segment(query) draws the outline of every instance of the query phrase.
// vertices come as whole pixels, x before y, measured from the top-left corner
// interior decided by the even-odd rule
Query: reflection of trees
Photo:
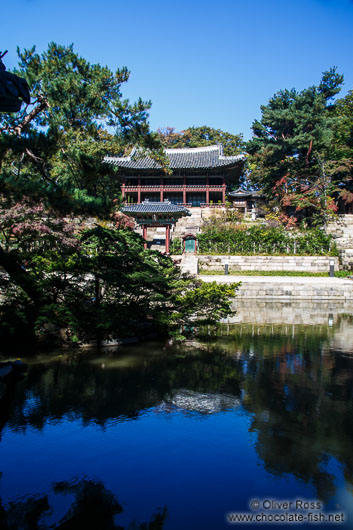
[[[48,364],[31,366],[27,378],[18,384],[9,422],[12,428],[23,429],[28,425],[40,429],[47,420],[59,420],[65,416],[80,418],[85,423],[93,421],[102,426],[111,418],[136,418],[143,410],[169,401],[179,406],[182,397],[184,410],[200,410],[199,394],[206,395],[207,400],[212,399],[211,413],[232,408],[225,403],[226,396],[242,399],[242,404],[253,416],[251,429],[257,433],[256,451],[269,472],[280,475],[287,473],[315,486],[320,498],[327,499],[334,493],[334,479],[326,465],[331,455],[342,464],[346,480],[353,484],[353,462],[351,456],[353,437],[353,357],[327,349],[328,330],[323,327],[296,327],[294,335],[290,328],[282,334],[279,327],[258,334],[250,327],[229,327],[229,334],[226,328],[217,337],[210,338],[205,349],[171,348],[148,357],[148,346],[143,346],[144,354],[136,357],[133,363],[114,364],[114,357],[104,359],[104,368],[86,353],[66,361],[54,361]],[[218,407],[218,395],[222,398]]]
[[[148,523],[133,523],[127,527],[115,523],[115,517],[123,512],[123,508],[112,493],[104,487],[103,483],[85,478],[73,481],[53,484],[53,493],[74,496],[74,500],[70,508],[60,521],[48,526],[41,521],[46,515],[50,515],[56,507],[50,505],[47,495],[27,497],[23,500],[11,501],[6,509],[0,503],[0,518],[1,528],[5,530],[31,530],[51,528],[57,530],[76,530],[80,529],[91,530],[108,530],[113,529],[122,530],[126,528],[137,530],[162,530],[167,514],[166,508],[152,516]]]
[[[328,339],[334,332],[325,326],[305,326],[249,325],[225,326],[217,332],[217,340],[210,335],[207,344],[239,359],[242,367],[241,387],[244,391],[243,405],[253,416],[251,430],[257,433],[256,451],[269,472],[279,475],[288,473],[314,485],[320,498],[327,499],[335,492],[334,477],[326,467],[331,456],[341,462],[346,480],[353,485],[353,463],[351,455],[353,440],[353,357],[328,349]]]
[[[16,394],[16,386],[17,380],[14,380],[7,383],[7,384],[0,382],[0,389],[1,393],[0,404],[0,441],[1,439],[1,434],[4,427],[9,419],[9,412],[11,408],[12,403],[15,398]]]
[[[277,474],[290,473],[307,482],[311,482],[316,488],[320,498],[327,499],[334,493],[334,477],[325,467],[330,457],[334,457],[342,464],[346,479],[353,484],[353,464],[351,456],[353,437],[353,357],[343,355],[339,352],[331,351],[324,355],[321,350],[327,341],[315,339],[315,330],[311,330],[310,334],[290,337],[277,334],[267,339],[257,335],[243,334],[241,355],[244,365],[244,380],[242,386],[245,391],[244,406],[254,415],[251,429],[258,434],[256,449],[266,468],[271,472]],[[227,350],[230,344],[228,336],[226,343]],[[239,341],[237,347],[239,352]]]
[[[99,364],[91,363],[88,355],[78,356],[74,362],[64,362],[56,361],[46,365],[34,365],[30,367],[27,378],[18,385],[16,396],[12,404],[9,424],[12,428],[23,429],[28,425],[41,429],[47,420],[59,420],[66,415],[73,415],[81,418],[84,423],[95,422],[103,426],[110,418],[135,418],[145,409],[158,405],[175,390],[187,388],[200,392],[210,392],[240,396],[240,388],[238,378],[237,363],[221,354],[199,350],[188,354],[178,349],[173,349],[161,355],[149,358],[126,367],[116,367],[106,359],[104,368]]]
[[[203,334],[199,334],[201,340],[215,346],[221,346],[222,350],[234,355],[238,350],[242,356],[246,352],[262,352],[264,356],[271,355],[277,355],[279,351],[286,349],[289,351],[318,350],[321,346],[326,345],[330,337],[334,335],[335,331],[338,326],[330,328],[326,325],[306,326],[308,325],[294,324],[281,325],[275,324],[242,324],[238,325],[225,325],[218,328],[215,333],[207,334],[207,329],[203,329]]]

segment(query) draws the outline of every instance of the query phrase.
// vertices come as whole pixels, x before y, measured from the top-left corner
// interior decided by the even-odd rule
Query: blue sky
[[[123,89],[124,96],[134,100],[140,97],[152,100],[150,123],[152,129],[169,126],[181,130],[193,125],[207,125],[233,133],[242,132],[246,138],[250,138],[252,121],[260,116],[260,108],[277,90],[295,87],[299,90],[319,82],[322,72],[332,66],[337,66],[340,73],[345,74],[345,84],[341,96],[353,87],[353,0],[250,0],[242,2],[238,0],[177,0],[173,1],[151,0],[60,0],[17,0],[13,2],[3,0],[1,8],[1,30],[0,49],[10,50],[4,61],[9,69],[17,63],[16,46],[29,48],[35,43],[38,51],[43,51],[51,40],[63,44],[74,43],[76,51],[90,61],[107,65],[112,69],[126,65],[131,72],[130,79]]]

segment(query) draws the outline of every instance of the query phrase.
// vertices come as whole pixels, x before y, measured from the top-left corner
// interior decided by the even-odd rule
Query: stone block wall
[[[344,282],[332,285],[324,282],[320,283],[311,283],[313,284],[291,282],[289,278],[287,283],[278,282],[269,280],[255,283],[243,282],[237,292],[237,299],[274,300],[290,301],[296,299],[310,301],[316,301],[335,300],[340,301],[351,300],[353,295],[353,281],[348,285]]]
[[[199,269],[224,272],[224,260],[228,261],[230,271],[234,272],[247,270],[252,271],[288,271],[311,272],[329,272],[329,261],[335,259],[335,270],[339,270],[339,261],[337,257],[335,258],[323,256],[261,256],[257,255],[247,256],[227,256],[205,255],[198,255],[199,265]]]

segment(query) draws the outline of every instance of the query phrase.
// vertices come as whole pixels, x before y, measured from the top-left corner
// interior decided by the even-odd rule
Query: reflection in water
[[[108,491],[100,481],[96,481],[82,478],[67,482],[53,483],[53,490],[56,495],[68,495],[73,498],[73,502],[63,517],[57,522],[50,526],[46,524],[45,517],[51,514],[53,509],[49,502],[48,495],[29,496],[23,500],[11,501],[6,509],[2,506],[0,500],[0,516],[1,530],[31,530],[47,528],[58,530],[76,530],[83,529],[87,530],[110,529],[124,530],[125,527],[115,522],[116,515],[121,514],[123,509],[112,492]],[[165,509],[154,514],[148,523],[133,523],[129,526],[129,530],[162,530],[167,513]]]
[[[348,514],[353,484],[353,460],[351,456],[353,437],[353,318],[335,313],[331,323],[311,325],[293,324],[280,325],[273,322],[225,325],[217,330],[205,329],[199,341],[178,346],[150,344],[101,353],[88,352],[28,359],[29,367],[28,376],[20,382],[4,417],[4,436],[0,446],[11,462],[17,461],[12,444],[20,443],[29,458],[38,457],[38,444],[47,443],[50,450],[63,442],[65,449],[60,458],[69,460],[71,468],[83,474],[95,473],[101,480],[83,480],[68,483],[56,480],[53,493],[75,495],[75,502],[55,523],[57,528],[78,528],[82,517],[94,518],[89,511],[94,503],[97,507],[100,522],[95,528],[120,528],[115,521],[121,507],[114,495],[126,491],[126,506],[135,502],[131,519],[147,520],[155,506],[168,506],[168,519],[163,510],[143,528],[174,528],[221,528],[226,510],[246,510],[248,499],[258,495],[277,496],[284,499],[294,495],[317,497],[335,507],[344,497]],[[41,497],[13,500],[17,493],[14,482],[23,478],[31,485],[33,468],[21,470],[4,460],[3,465],[6,496],[0,515],[9,528],[14,528],[16,517],[28,517],[36,523],[57,505],[47,491]],[[188,517],[187,524],[179,518],[181,513]],[[140,516],[138,506],[144,504],[144,510]],[[83,443],[81,452],[73,451]],[[100,501],[90,500],[95,494]]]
[[[238,375],[239,363],[234,364],[234,360],[214,351],[193,351],[189,353],[181,347],[167,351],[161,351],[159,356],[142,356],[135,361],[133,356],[130,366],[126,359],[123,369],[115,368],[115,354],[108,354],[103,367],[87,354],[77,355],[75,359],[62,359],[46,364],[33,364],[25,381],[18,385],[16,397],[12,404],[12,409],[8,424],[12,429],[25,430],[27,426],[42,429],[48,420],[57,421],[70,414],[79,415],[84,425],[93,422],[103,426],[111,419],[137,419],[145,409],[159,405],[177,389],[191,389],[198,392],[218,392],[240,397],[240,389]],[[149,347],[143,346],[140,351],[147,353]],[[149,345],[152,351],[161,346]]]
[[[214,414],[218,412],[234,409],[238,407],[240,403],[240,400],[229,395],[213,393],[202,393],[184,389],[174,392],[164,400],[164,403],[160,406],[166,410],[171,410],[171,406],[184,411],[196,412],[202,414]]]
[[[353,487],[353,461],[352,457],[353,425],[353,317],[339,318],[333,331],[328,327],[256,325],[242,325],[220,330],[218,340],[211,339],[210,343],[231,353],[236,343],[236,355],[243,363],[243,377],[241,385],[244,392],[243,405],[253,416],[251,430],[257,434],[256,449],[267,470],[277,475],[291,473],[302,480],[314,484],[319,498],[327,501],[335,493],[334,476],[325,469],[330,457],[334,457],[341,463],[345,478]],[[332,344],[342,350],[345,343],[344,353],[332,348]]]
[[[337,323],[342,315],[353,315],[353,300],[329,300],[317,302],[313,302],[302,300],[295,300],[290,302],[258,300],[254,303],[244,299],[235,299],[233,303],[233,308],[236,312],[235,316],[230,317],[229,322],[238,323],[252,323],[261,324],[268,323],[284,325],[298,324],[311,325],[333,325]]]

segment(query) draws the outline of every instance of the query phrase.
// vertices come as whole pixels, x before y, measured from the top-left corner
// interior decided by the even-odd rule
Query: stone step
[[[194,255],[190,255],[184,254],[180,264],[181,270],[181,272],[185,273],[189,273],[195,275],[199,274],[198,273],[198,258]]]

